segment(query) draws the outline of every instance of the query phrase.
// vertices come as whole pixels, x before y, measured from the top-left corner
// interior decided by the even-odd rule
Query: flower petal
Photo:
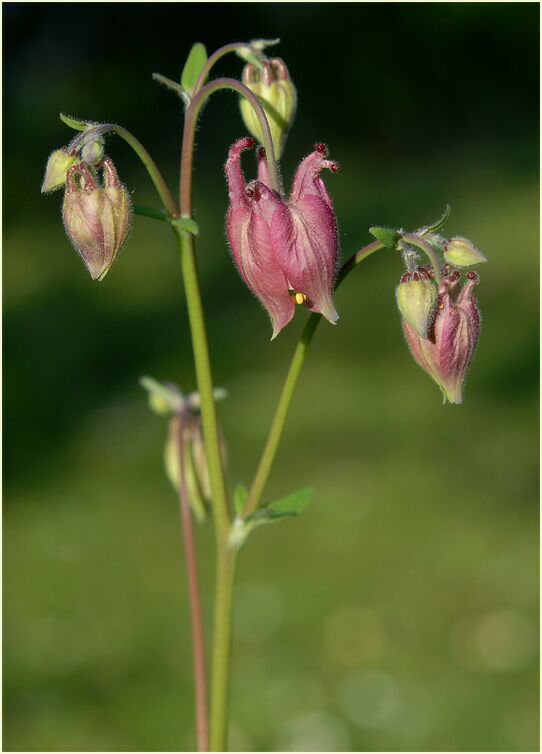
[[[271,223],[271,239],[277,260],[288,281],[290,288],[303,294],[308,298],[307,305],[311,311],[319,312],[331,322],[336,323],[338,316],[333,303],[332,294],[338,256],[337,232],[334,214],[327,204],[317,196],[307,195],[293,206],[282,203],[276,207]]]
[[[241,155],[244,150],[252,148],[255,144],[255,140],[250,137],[245,137],[235,142],[230,148],[225,166],[225,171],[230,201],[232,207],[241,206],[248,206],[248,200],[245,194],[246,183],[240,162]]]
[[[333,172],[337,172],[339,168],[338,163],[327,159],[327,148],[322,144],[317,144],[314,151],[305,158],[300,164],[296,172],[293,182],[290,197],[290,203],[295,203],[301,198],[310,194],[315,195],[324,201],[329,208],[333,210],[333,205],[324,183],[319,174],[324,169],[328,169]]]

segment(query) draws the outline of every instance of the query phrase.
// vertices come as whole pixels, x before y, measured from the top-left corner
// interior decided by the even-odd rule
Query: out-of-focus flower
[[[81,162],[68,169],[63,207],[63,218],[66,231],[74,246],[81,256],[90,274],[93,279],[103,280],[126,239],[130,226],[132,212],[130,197],[126,189],[120,181],[112,161],[106,157],[100,165],[103,173],[103,185],[99,184],[97,171],[92,171],[85,162]]]
[[[169,383],[161,383],[149,377],[141,377],[140,384],[148,391],[149,405],[155,413],[171,416],[168,434],[164,450],[164,463],[167,477],[175,489],[179,490],[182,474],[190,506],[197,520],[202,522],[206,515],[206,508],[211,499],[211,490],[207,459],[204,447],[199,393],[195,392],[185,396],[176,385]],[[215,402],[226,396],[226,390],[217,387],[214,391]],[[221,451],[224,464],[226,460],[225,444],[221,435]]]
[[[285,199],[270,188],[270,182],[264,149],[258,150],[258,178],[247,185],[240,164],[241,152],[254,146],[254,139],[245,138],[236,142],[230,149],[225,168],[230,202],[226,222],[226,230],[235,263],[244,281],[272,317],[273,339],[293,317],[296,304],[303,304],[311,311],[320,313],[332,323],[336,323],[338,316],[333,303],[333,288],[338,258],[338,234],[333,204],[319,173],[324,169],[338,171],[338,163],[327,159],[327,148],[321,144],[316,145],[315,150],[303,160],[296,171],[289,199]]]
[[[261,62],[261,69],[252,63],[246,63],[242,73],[242,81],[259,99],[267,115],[276,157],[280,159],[289,130],[294,118],[297,104],[297,94],[284,61],[279,58],[265,59]],[[248,130],[259,142],[263,144],[263,137],[260,124],[252,106],[243,96],[240,101],[240,107],[243,120]]]
[[[426,338],[421,336],[406,319],[403,319],[403,327],[407,343],[414,359],[434,380],[441,389],[445,401],[459,405],[462,401],[462,391],[467,372],[473,356],[480,330],[480,319],[477,303],[472,290],[478,282],[478,276],[472,271],[467,273],[465,283],[462,288],[459,283],[460,272],[449,269],[439,288],[438,300],[434,320]]]

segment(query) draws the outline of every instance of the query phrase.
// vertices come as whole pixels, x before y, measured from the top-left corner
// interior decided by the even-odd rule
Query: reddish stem
[[[194,532],[185,479],[185,467],[183,433],[183,422],[180,416],[172,420],[174,424],[173,430],[177,434],[179,453],[180,470],[179,479],[179,495],[180,511],[183,535],[192,632],[196,729],[198,752],[208,752],[208,718],[204,637],[197,569]]]

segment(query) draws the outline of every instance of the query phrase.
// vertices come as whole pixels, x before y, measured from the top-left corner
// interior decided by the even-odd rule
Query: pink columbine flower
[[[297,169],[289,199],[284,198],[271,189],[264,149],[258,150],[258,178],[247,185],[240,164],[241,152],[254,146],[254,139],[244,138],[237,141],[230,149],[225,168],[230,202],[226,222],[226,230],[235,263],[244,281],[266,309],[272,319],[273,339],[289,323],[295,313],[295,304],[303,304],[312,311],[320,313],[333,324],[338,320],[332,297],[338,259],[338,232],[333,206],[320,174],[324,167],[336,173],[339,164],[327,159],[327,151],[324,145],[318,144],[313,152],[304,159]]]
[[[407,321],[403,319],[403,328],[409,348],[415,360],[434,380],[442,390],[444,401],[457,404],[462,403],[462,390],[468,368],[472,359],[480,330],[480,318],[476,300],[472,291],[479,281],[476,272],[467,272],[465,285],[461,289],[459,285],[460,272],[451,270],[440,284],[437,306],[434,321],[427,338],[421,337]]]

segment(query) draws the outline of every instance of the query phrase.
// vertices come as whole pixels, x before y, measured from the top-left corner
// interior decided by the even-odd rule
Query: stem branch
[[[194,95],[198,93],[203,86],[212,68],[222,57],[231,52],[235,52],[238,50],[249,48],[249,45],[245,43],[229,43],[216,50],[213,54],[210,55],[200,73],[194,88]]]
[[[322,318],[320,314],[313,313],[307,322],[294,352],[292,359],[277,406],[271,427],[243,512],[243,518],[255,511],[258,506],[274,460],[283,431],[288,411],[302,366],[314,334],[319,323]],[[335,286],[335,290],[349,273],[353,269],[370,255],[383,247],[380,242],[374,241],[361,249],[349,258],[344,264],[338,274]]]
[[[281,193],[281,187],[277,163],[275,159],[271,134],[268,121],[264,110],[258,99],[247,87],[237,80],[226,78],[217,78],[203,87],[193,99],[186,111],[185,118],[181,159],[180,190],[180,208],[182,217],[191,217],[192,211],[192,162],[195,134],[195,128],[198,116],[202,106],[210,95],[217,91],[224,90],[234,90],[246,98],[252,106],[260,124],[263,135],[271,186],[277,193]]]
[[[106,123],[91,126],[72,142],[70,146],[74,146],[79,139],[83,140],[87,138],[90,130],[97,135],[103,135],[109,132],[114,132],[130,145],[142,162],[148,173],[167,212],[173,217],[178,217],[178,211],[170,191],[161,173],[156,164],[148,152],[139,140],[125,128],[111,123]]]

